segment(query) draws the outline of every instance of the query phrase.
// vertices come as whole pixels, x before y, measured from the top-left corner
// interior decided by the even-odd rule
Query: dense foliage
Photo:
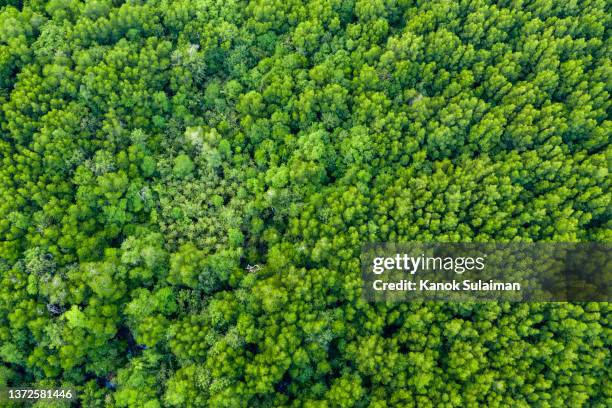
[[[473,406],[608,407],[612,405],[609,303],[438,303],[368,304],[360,299],[359,253],[362,243],[421,241],[612,241],[610,178],[611,7],[608,0],[354,0],[155,0],[29,0],[0,2],[0,385],[75,386],[83,407],[460,407]]]

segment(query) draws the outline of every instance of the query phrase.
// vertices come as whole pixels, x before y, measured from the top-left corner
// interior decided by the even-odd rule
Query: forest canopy
[[[306,0],[132,0],[0,0],[0,387],[26,385],[39,388],[70,387],[77,391],[76,407],[475,407],[608,407],[612,405],[610,303],[367,303],[361,299],[360,246],[370,242],[612,242],[610,189],[612,56],[609,0]],[[70,406],[70,402],[37,402],[35,407]]]

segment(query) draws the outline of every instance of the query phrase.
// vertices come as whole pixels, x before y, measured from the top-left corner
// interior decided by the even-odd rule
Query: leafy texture
[[[292,0],[24,1],[0,2],[0,385],[73,386],[83,407],[467,407],[472,406],[609,407],[612,403],[610,384],[610,307],[608,303],[558,304],[463,303],[366,304],[360,298],[359,254],[362,243],[422,241],[479,242],[540,241],[611,241],[610,165],[611,15],[608,1]]]

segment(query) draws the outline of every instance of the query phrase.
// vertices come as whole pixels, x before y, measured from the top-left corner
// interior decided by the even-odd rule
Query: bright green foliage
[[[180,177],[185,177],[192,174],[194,169],[194,165],[190,158],[186,154],[181,154],[174,159],[174,163],[173,172],[174,175]]]
[[[359,251],[366,242],[405,242],[612,241],[610,92],[612,83],[609,1],[399,0],[175,0],[130,1],[116,0],[0,1],[0,388],[5,385],[75,386],[83,407],[479,407],[611,407],[609,303],[458,303],[367,304],[361,298]]]

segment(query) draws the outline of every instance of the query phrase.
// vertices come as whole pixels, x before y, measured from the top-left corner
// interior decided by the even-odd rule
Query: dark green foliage
[[[0,385],[75,386],[83,407],[470,407],[475,406],[610,407],[610,304],[602,303],[566,304],[458,303],[366,304],[360,299],[360,248],[366,242],[448,241],[457,242],[562,241],[611,241],[610,145],[611,127],[610,3],[604,0],[564,1],[261,0],[47,1],[0,1]]]

